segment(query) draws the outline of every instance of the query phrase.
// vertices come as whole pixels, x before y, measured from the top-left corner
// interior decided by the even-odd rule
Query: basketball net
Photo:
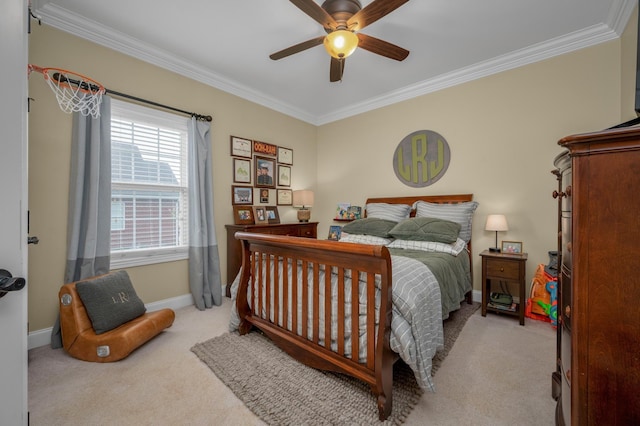
[[[85,116],[90,115],[95,118],[99,117],[100,113],[100,107],[102,96],[106,91],[105,87],[94,80],[82,75],[67,70],[56,68],[44,68],[29,64],[28,69],[29,75],[34,71],[41,73],[49,86],[55,94],[58,103],[60,107],[64,112],[69,113],[78,112]]]

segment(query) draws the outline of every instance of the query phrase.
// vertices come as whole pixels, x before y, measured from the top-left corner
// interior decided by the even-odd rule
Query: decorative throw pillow
[[[419,241],[430,241],[446,243],[451,243],[455,242],[460,231],[460,225],[454,222],[430,217],[423,217],[408,219],[398,224],[389,232],[393,237],[397,239]]]
[[[145,313],[146,309],[143,302],[137,295],[126,271],[122,270],[117,272],[111,273],[92,279],[76,283],[76,289],[91,321],[95,334],[102,334],[138,317]]]
[[[412,208],[410,205],[381,203],[371,203],[366,205],[366,216],[368,217],[384,219],[393,221],[397,223],[405,219],[409,218]]]
[[[390,220],[369,217],[357,220],[356,220],[347,224],[342,228],[342,232],[345,232],[349,234],[368,235],[376,236],[385,238],[389,236],[389,231],[398,223]]]
[[[473,214],[478,206],[478,202],[473,201],[454,204],[439,204],[422,201],[418,201],[413,205],[416,209],[416,217],[433,217],[452,221],[461,224],[460,238],[467,242],[471,241],[471,234]]]

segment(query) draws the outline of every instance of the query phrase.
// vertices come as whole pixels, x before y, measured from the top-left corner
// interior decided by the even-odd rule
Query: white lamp
[[[495,231],[495,247],[491,247],[489,250],[492,252],[500,252],[501,250],[498,246],[497,240],[497,235],[498,231],[508,231],[508,226],[507,221],[505,216],[500,214],[492,214],[488,215],[485,227],[485,230],[490,231]]]
[[[310,219],[310,211],[308,208],[313,206],[314,200],[314,195],[313,191],[309,190],[297,190],[293,192],[293,197],[292,202],[293,206],[299,208],[297,215],[299,222],[308,222]]]

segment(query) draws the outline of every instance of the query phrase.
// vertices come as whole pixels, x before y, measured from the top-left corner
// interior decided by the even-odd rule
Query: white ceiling
[[[321,26],[287,0],[32,0],[33,12],[46,24],[178,73],[313,124],[319,125],[502,71],[617,38],[623,31],[638,1],[629,0],[412,0],[366,28],[362,32],[405,48],[411,52],[406,60],[399,62],[359,49],[347,59],[342,83],[329,83],[329,56],[321,45],[277,61],[269,60],[269,54],[306,40],[325,34]],[[64,68],[64,64],[37,64],[43,66],[56,66]],[[372,0],[361,0],[363,8]]]

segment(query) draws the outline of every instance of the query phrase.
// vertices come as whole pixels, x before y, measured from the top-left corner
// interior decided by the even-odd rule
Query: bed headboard
[[[473,201],[473,194],[456,194],[452,195],[428,195],[414,196],[392,197],[382,197],[368,198],[365,205],[371,203],[405,204],[412,205],[417,201],[423,201],[440,204],[452,204]],[[415,210],[412,210],[411,216],[415,216]]]
[[[397,197],[375,197],[366,199],[365,210],[366,208],[366,204],[373,203],[404,204],[413,206],[416,201],[422,201],[440,204],[454,204],[473,201],[473,194],[455,194],[451,195],[421,195]],[[469,254],[469,258],[471,269],[471,273],[472,285],[473,283],[473,267],[472,246],[471,239],[466,246]],[[412,209],[411,213],[411,217],[415,216],[415,209]],[[366,209],[364,214],[366,218]]]

